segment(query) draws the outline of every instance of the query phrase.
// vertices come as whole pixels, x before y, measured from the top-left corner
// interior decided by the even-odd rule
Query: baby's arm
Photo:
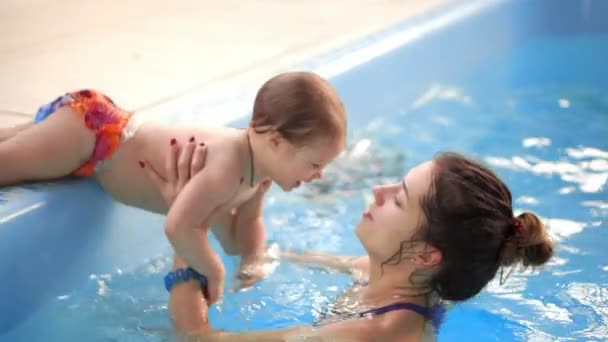
[[[239,249],[241,258],[240,269],[238,273],[238,277],[241,281],[241,287],[249,286],[265,277],[260,273],[263,265],[265,234],[262,213],[264,195],[272,182],[268,181],[266,183],[260,184],[256,194],[248,201],[238,208],[235,225],[235,236]]]
[[[260,184],[256,194],[248,201],[239,207],[237,212],[235,225],[236,229],[235,235],[243,263],[252,262],[262,256],[264,252],[265,232],[262,216],[263,202],[264,196],[270,185],[270,180],[266,183]]]
[[[168,214],[165,227],[165,232],[175,251],[188,265],[207,277],[209,284],[208,292],[209,296],[208,300],[213,303],[219,299],[223,290],[225,274],[224,266],[219,257],[211,247],[208,240],[209,224],[209,219],[216,209],[233,197],[238,188],[240,176],[235,172],[236,168],[226,165],[217,165],[217,167],[207,167],[204,172],[199,172],[188,182],[171,207]]]

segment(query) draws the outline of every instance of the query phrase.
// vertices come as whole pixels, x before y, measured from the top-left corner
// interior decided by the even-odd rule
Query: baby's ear
[[[281,134],[276,131],[273,130],[266,133],[266,137],[265,137],[267,142],[271,147],[276,149],[280,146],[285,142],[285,140],[281,135]]]

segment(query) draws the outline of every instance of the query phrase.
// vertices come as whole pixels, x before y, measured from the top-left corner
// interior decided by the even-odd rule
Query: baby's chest
[[[234,196],[233,199],[224,205],[217,218],[214,230],[216,236],[222,245],[225,251],[229,254],[238,254],[238,249],[236,246],[237,229],[239,229],[237,220],[247,209],[246,207],[255,194],[255,188],[247,188]]]
[[[234,216],[239,210],[242,207],[249,201],[250,201],[255,193],[255,188],[251,188],[247,187],[241,189],[230,199],[222,205],[216,210],[216,213],[219,217]]]

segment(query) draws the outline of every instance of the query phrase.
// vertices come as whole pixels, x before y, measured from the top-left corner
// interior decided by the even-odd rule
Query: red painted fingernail
[[[202,147],[206,145],[204,144],[206,143],[202,142],[198,145]]]
[[[140,160],[139,162],[138,162],[141,168],[144,168],[145,166],[144,162]]]
[[[189,140],[189,142],[194,142],[195,138],[193,137],[192,136]]]
[[[171,147],[172,146],[176,144],[176,139],[174,138],[172,138],[170,142]]]

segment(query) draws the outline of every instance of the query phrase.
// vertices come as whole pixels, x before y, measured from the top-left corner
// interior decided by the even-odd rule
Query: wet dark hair
[[[478,294],[496,275],[499,269],[520,263],[524,266],[539,266],[544,264],[553,256],[553,245],[544,226],[535,214],[526,211],[514,218],[511,193],[507,187],[491,170],[472,160],[455,153],[442,153],[434,159],[431,184],[429,192],[421,201],[424,218],[413,239],[402,243],[401,248],[388,262],[392,264],[401,260],[404,250],[413,247],[413,241],[422,241],[442,251],[442,261],[435,272],[425,280],[427,286],[442,299],[454,301],[466,300]],[[417,276],[417,270],[412,276],[411,282]]]
[[[262,85],[257,94],[254,103],[253,113],[250,125],[257,133],[264,133],[270,131],[275,131],[292,144],[300,146],[310,143],[319,138],[340,139],[345,139],[346,133],[346,112],[343,104],[334,88],[325,80],[316,74],[309,72],[286,72],[272,78]]]

